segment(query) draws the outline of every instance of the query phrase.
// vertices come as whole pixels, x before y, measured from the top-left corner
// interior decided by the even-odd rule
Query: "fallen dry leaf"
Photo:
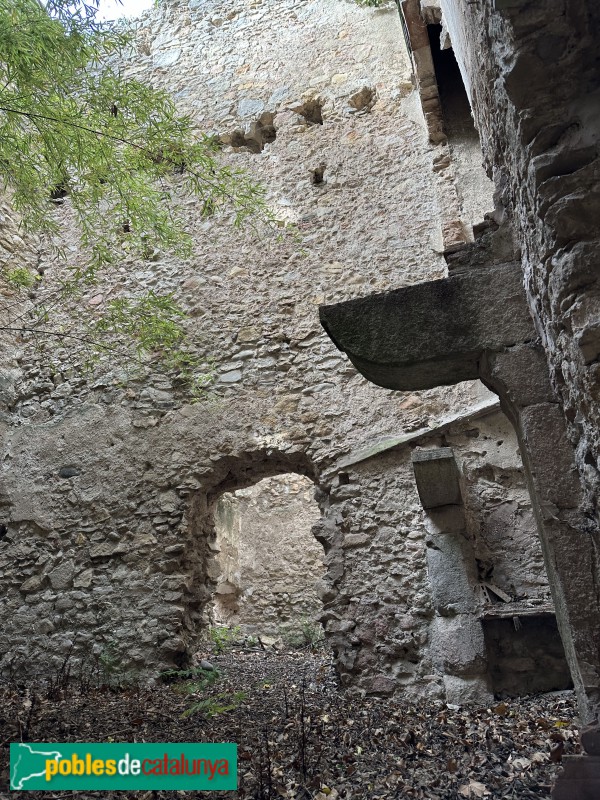
[[[553,723],[575,718],[575,693],[518,698],[493,705],[500,710],[463,707],[436,701],[408,701],[352,696],[339,690],[329,652],[291,651],[271,653],[238,646],[225,654],[204,654],[223,674],[215,694],[243,691],[247,698],[236,710],[205,718],[200,712],[181,721],[181,714],[190,704],[189,696],[176,691],[177,683],[121,690],[83,686],[75,679],[50,698],[47,687],[37,687],[33,707],[26,710],[24,701],[34,701],[33,688],[25,697],[17,684],[0,683],[0,786],[8,784],[8,744],[22,736],[24,720],[28,718],[30,741],[148,741],[237,741],[239,785],[235,800],[253,800],[270,795],[283,800],[399,800],[448,800],[449,796],[463,800],[529,800],[547,798],[563,755],[579,752],[574,722],[559,728]],[[174,792],[155,791],[151,800],[173,800]],[[180,791],[176,800],[195,800],[198,792]],[[222,800],[222,792],[202,792],[203,800]],[[39,800],[35,792],[22,792],[19,800]],[[557,744],[553,762],[548,749]]]
[[[490,795],[490,794],[485,785],[477,781],[471,780],[469,783],[462,786],[458,790],[461,795],[468,798],[482,798]]]

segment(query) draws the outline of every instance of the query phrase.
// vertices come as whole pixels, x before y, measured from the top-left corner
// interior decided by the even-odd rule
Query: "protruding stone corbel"
[[[417,489],[422,505],[426,510],[448,505],[462,505],[462,498],[460,488],[458,467],[452,449],[448,447],[413,451],[412,463],[417,485]]]

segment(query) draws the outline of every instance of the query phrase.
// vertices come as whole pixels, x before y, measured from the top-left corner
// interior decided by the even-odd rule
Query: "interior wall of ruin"
[[[151,371],[144,381],[124,386],[117,367],[87,380],[74,369],[65,348],[38,353],[30,340],[11,338],[2,354],[0,506],[7,531],[0,541],[0,665],[4,671],[47,675],[68,657],[77,662],[112,648],[124,666],[145,675],[188,662],[207,624],[220,573],[214,511],[223,493],[247,489],[267,477],[293,472],[312,480],[321,516],[313,534],[324,549],[324,575],[319,587],[323,623],[343,685],[378,693],[442,694],[442,672],[430,653],[430,625],[435,616],[427,564],[427,524],[414,482],[409,449],[385,447],[389,436],[427,437],[457,411],[467,411],[491,396],[476,381],[419,392],[393,393],[370,385],[350,367],[319,326],[317,304],[441,277],[446,266],[433,243],[442,210],[432,167],[434,154],[413,89],[396,9],[370,10],[342,0],[276,0],[269,2],[191,2],[163,4],[140,19],[125,71],[170,89],[201,130],[224,137],[223,161],[262,180],[275,216],[298,227],[281,241],[232,230],[228,215],[203,220],[195,202],[178,202],[196,246],[191,257],[178,259],[159,253],[146,262],[129,257],[102,277],[82,301],[98,309],[132,285],[173,293],[187,311],[199,354],[214,359],[216,378],[207,400],[190,404],[169,376]],[[486,559],[494,561],[497,580],[521,593],[544,593],[544,577],[537,557],[509,575],[498,544],[503,523],[513,521],[523,560],[530,558],[524,539],[530,519],[514,461],[515,441],[498,446],[499,432],[471,435],[459,425],[455,447],[464,454],[465,480],[474,487],[473,530],[481,523]],[[40,252],[46,283],[61,278],[61,267],[46,250]],[[67,223],[63,241],[75,259],[77,243]],[[276,137],[258,141],[268,113]],[[69,202],[51,212],[69,224]],[[20,255],[18,241],[9,258]]]
[[[542,604],[551,602],[541,547],[535,534],[536,524],[519,450],[511,424],[504,414],[499,413],[481,420],[470,428],[466,427],[460,432],[445,437],[445,441],[456,453],[463,480],[463,492],[465,499],[467,531],[472,539],[479,581],[491,583],[516,600]]]
[[[447,463],[448,454],[452,454],[459,483],[451,504],[432,507],[424,499],[428,573],[431,586],[433,612],[430,627],[429,656],[442,677],[446,698],[453,702],[489,702],[492,691],[508,691],[503,683],[512,669],[516,693],[526,686],[532,691],[563,687],[564,680],[569,681],[569,672],[558,633],[543,646],[527,650],[527,641],[519,642],[514,632],[524,620],[534,634],[540,624],[553,624],[553,607],[540,544],[536,534],[536,525],[519,452],[510,422],[502,413],[493,411],[480,418],[472,419],[421,440],[413,457],[420,463],[426,453]],[[416,471],[419,493],[436,495],[447,481],[444,472],[433,472],[428,480],[436,485],[427,487],[427,469]],[[491,626],[503,626],[503,620],[509,620],[516,627],[500,627],[502,634],[494,639],[490,634]],[[536,677],[541,671],[546,679],[545,685]]]
[[[263,480],[255,486],[222,495],[215,509],[216,545],[219,550],[216,560],[220,569],[215,590],[215,619],[217,623],[239,627],[241,634],[255,636],[260,634],[280,638],[283,643],[302,644],[306,635],[317,635],[322,605],[317,589],[324,573],[323,548],[314,537],[312,528],[319,518],[319,510],[314,498],[314,485],[309,478],[298,475],[285,475]]]

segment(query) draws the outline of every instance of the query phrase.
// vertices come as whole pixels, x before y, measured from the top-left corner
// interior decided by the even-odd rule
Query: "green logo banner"
[[[230,743],[68,743],[10,743],[10,790],[43,790],[47,791],[78,790],[179,790],[237,790],[237,745]]]

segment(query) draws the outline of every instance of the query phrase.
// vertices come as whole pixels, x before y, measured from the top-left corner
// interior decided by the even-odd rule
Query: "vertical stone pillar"
[[[477,583],[476,564],[471,544],[467,536],[463,502],[460,489],[458,468],[451,448],[438,448],[430,450],[415,451],[411,457],[420,499],[427,514],[427,562],[435,615],[430,632],[433,664],[442,672],[448,703],[487,703],[491,698],[487,674],[487,661],[483,630],[478,612],[478,604],[474,589]]]
[[[564,417],[553,393],[548,379],[546,362],[541,349],[531,345],[521,345],[504,352],[486,356],[480,364],[482,380],[499,395],[503,409],[515,427],[540,535],[549,580],[555,605],[557,620],[578,698],[580,712],[584,722],[597,722],[600,711],[600,587],[598,560],[599,550],[598,533],[591,518],[587,517],[583,505],[583,494],[574,459],[573,448],[568,440]]]
[[[564,768],[552,790],[552,800],[596,800],[600,795],[600,606],[599,534],[592,515],[585,512],[584,497],[575,462],[573,448],[568,440],[565,419],[549,383],[545,358],[541,350],[530,346],[522,345],[506,353],[490,355],[482,361],[482,379],[499,395],[502,407],[515,426],[540,536],[549,580],[555,605],[558,625],[578,698],[579,711],[583,721],[591,723],[583,728],[581,739],[586,755],[564,757]]]

